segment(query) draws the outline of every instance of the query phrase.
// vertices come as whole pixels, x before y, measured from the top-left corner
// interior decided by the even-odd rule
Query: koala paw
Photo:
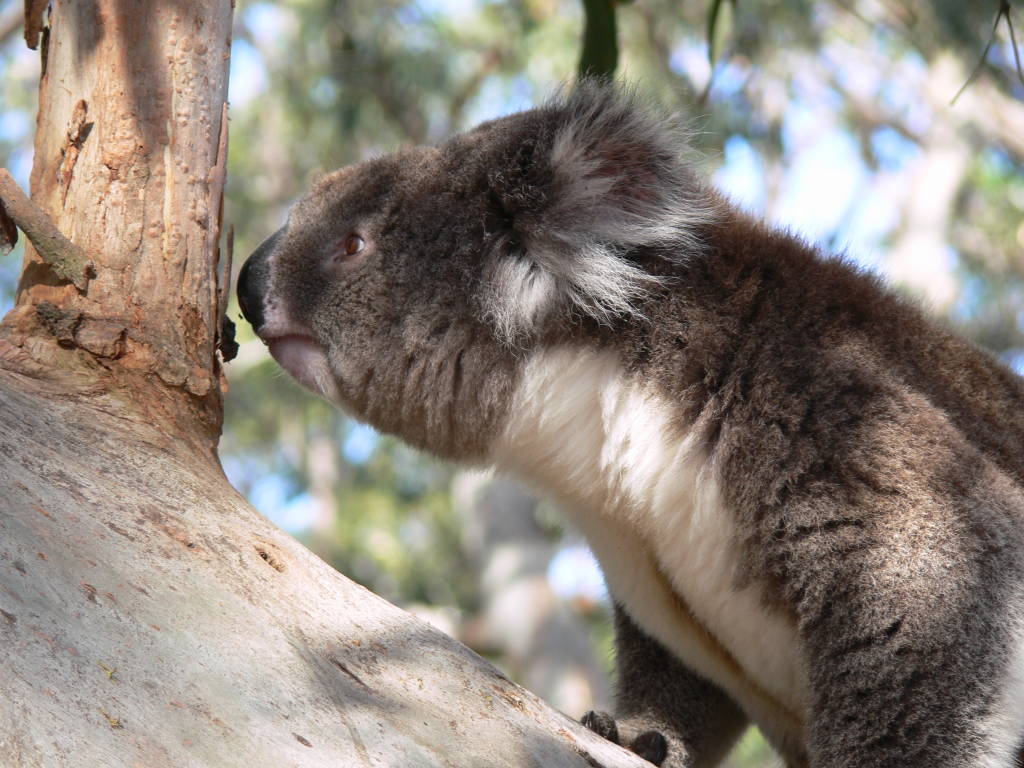
[[[599,711],[589,711],[581,719],[581,723],[590,730],[606,739],[629,749],[642,758],[656,766],[661,766],[668,754],[668,745],[666,739],[661,733],[651,730],[639,734],[628,743],[623,743],[620,739],[617,724],[613,716],[608,713]]]

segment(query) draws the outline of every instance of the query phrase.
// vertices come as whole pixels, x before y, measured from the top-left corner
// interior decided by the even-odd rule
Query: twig
[[[1005,16],[1010,37],[1012,49],[1015,61],[1016,70],[1021,83],[1024,84],[1024,68],[1021,61],[1019,48],[1017,44],[1015,32],[1010,12],[1009,6],[1007,1],[1005,11]]]
[[[25,195],[7,170],[0,168],[0,202],[9,217],[26,235],[44,261],[58,277],[73,283],[81,292],[86,289],[89,279],[94,275],[95,265],[81,249],[65,237],[55,226],[44,211]]]
[[[975,67],[968,78],[950,102],[950,106],[954,106],[958,99],[967,88],[977,77],[986,62],[988,54],[996,38],[999,23],[1005,17],[1008,24],[1019,76],[1024,83],[1024,73],[1022,73],[1021,64],[1017,50],[1012,22],[1010,16],[1010,7],[1009,0],[1001,0],[989,39]]]

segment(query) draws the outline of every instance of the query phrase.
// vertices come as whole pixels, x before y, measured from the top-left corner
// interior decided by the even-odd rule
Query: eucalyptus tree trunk
[[[0,170],[0,247],[13,236],[12,219],[30,239],[15,309],[0,324],[0,760],[4,766],[467,766],[642,766],[641,760],[591,735],[507,680],[474,654],[342,577],[256,513],[226,482],[216,457],[223,394],[221,320],[229,270],[221,243],[227,126],[225,105],[232,13],[230,1],[53,0],[45,20],[45,2],[27,2],[26,37],[44,56],[31,203]]]

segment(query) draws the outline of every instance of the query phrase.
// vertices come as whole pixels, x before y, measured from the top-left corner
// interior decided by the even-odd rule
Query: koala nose
[[[240,271],[237,286],[237,294],[242,314],[258,333],[264,323],[264,303],[269,281],[269,258],[286,229],[282,228],[261,244],[247,260]]]

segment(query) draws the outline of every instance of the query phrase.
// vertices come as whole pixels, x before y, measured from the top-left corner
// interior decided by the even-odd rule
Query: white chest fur
[[[694,669],[723,687],[778,742],[796,738],[805,700],[797,637],[791,621],[763,607],[756,586],[737,587],[738,538],[706,455],[696,441],[696,431],[672,422],[673,409],[654,392],[626,376],[614,356],[563,348],[538,354],[529,360],[504,433],[495,448],[495,461],[552,494],[583,533],[601,564],[612,595],[625,605],[636,621]]]

